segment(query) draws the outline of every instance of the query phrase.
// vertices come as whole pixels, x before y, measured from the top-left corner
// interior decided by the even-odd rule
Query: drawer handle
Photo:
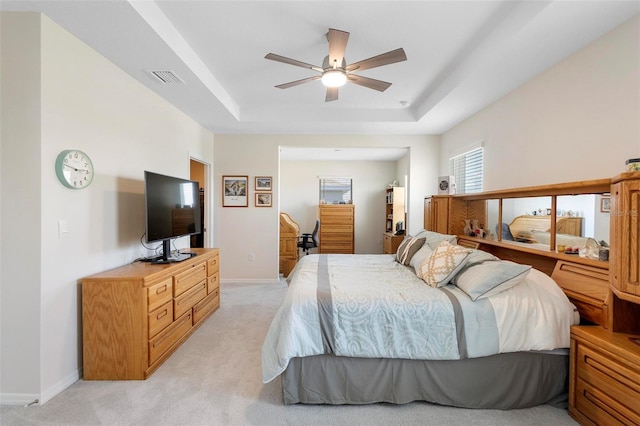
[[[156,293],[157,295],[166,291],[167,291],[167,286],[166,284],[156,290]]]
[[[167,314],[168,316],[168,310],[166,309],[161,312],[157,314],[157,320],[158,320],[166,316]]]

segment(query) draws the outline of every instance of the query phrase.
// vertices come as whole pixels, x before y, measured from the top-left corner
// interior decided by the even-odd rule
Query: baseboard
[[[25,406],[33,404],[35,401],[36,405],[39,401],[39,396],[36,394],[28,394],[6,393],[0,393],[0,405],[13,406]]]
[[[221,279],[221,284],[250,284],[259,285],[268,284],[272,284],[276,285],[280,282],[278,278],[268,279],[252,279],[244,278],[246,279],[239,278],[241,279]]]
[[[39,404],[42,405],[77,381],[82,377],[82,368],[78,369],[78,370],[64,378],[52,386],[42,392]]]
[[[21,406],[42,405],[80,379],[82,375],[82,368],[64,378],[44,391],[41,395],[35,394],[0,393],[0,405]]]

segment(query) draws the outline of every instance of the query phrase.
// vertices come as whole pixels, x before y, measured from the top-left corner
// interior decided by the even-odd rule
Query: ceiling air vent
[[[163,84],[184,84],[184,81],[176,74],[172,71],[168,70],[149,70],[148,73],[154,77]]]

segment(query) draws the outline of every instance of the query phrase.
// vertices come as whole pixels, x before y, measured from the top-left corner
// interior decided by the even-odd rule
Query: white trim
[[[35,402],[37,403],[32,405],[38,405],[39,396],[36,394],[26,394],[4,393],[0,393],[0,405],[13,406],[26,406]]]
[[[269,279],[259,279],[237,278],[233,278],[231,279],[221,279],[220,282],[221,285],[228,284],[232,285],[243,284],[261,285],[266,284],[279,284],[280,282],[279,278]]]

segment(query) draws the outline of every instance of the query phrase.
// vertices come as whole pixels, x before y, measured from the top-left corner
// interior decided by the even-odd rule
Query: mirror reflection
[[[551,197],[547,196],[545,197],[531,197],[503,199],[502,218],[502,240],[530,244],[545,244],[537,239],[550,232],[551,222]],[[548,240],[546,246],[547,250],[549,246]]]
[[[502,199],[502,240],[522,244],[546,250],[552,249],[574,255],[574,250],[565,251],[566,248],[573,248],[578,255],[578,249],[587,246],[600,246],[608,247],[609,241],[609,219],[608,202],[609,194],[585,194],[572,196],[557,196],[556,201],[556,247],[551,248],[551,220],[553,215],[550,196],[538,197],[508,198]],[[487,221],[492,234],[497,238],[498,232],[499,200],[487,200]]]

